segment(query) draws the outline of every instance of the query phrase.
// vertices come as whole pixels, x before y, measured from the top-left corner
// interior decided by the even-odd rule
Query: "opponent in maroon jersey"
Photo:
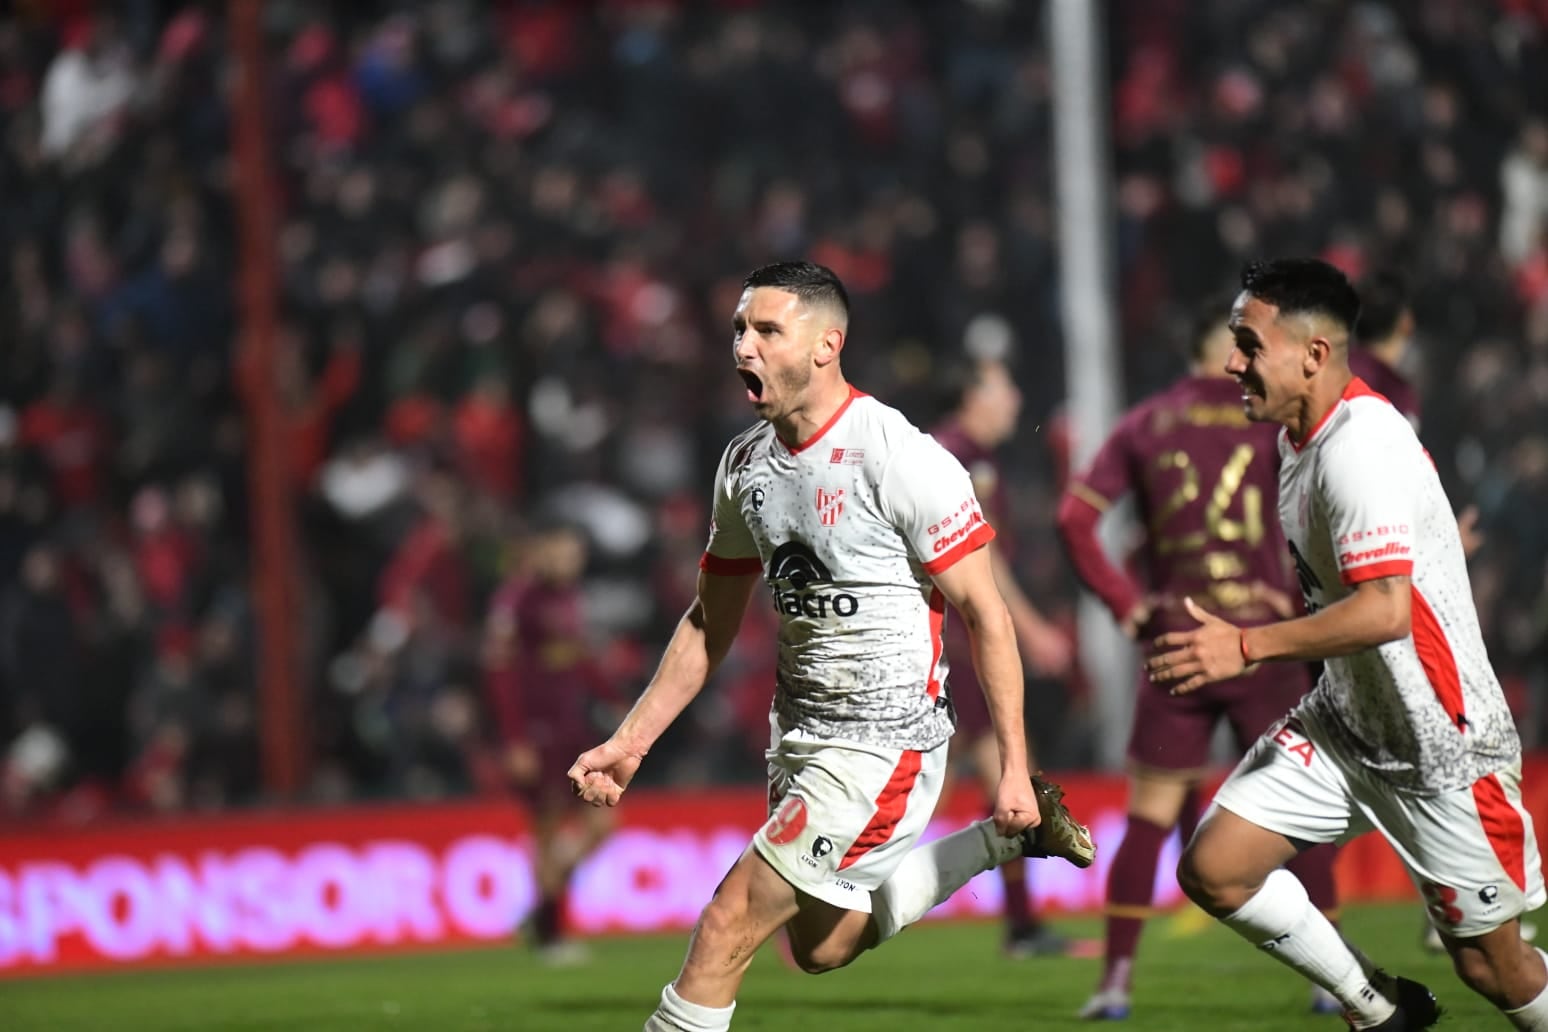
[[[595,732],[590,708],[609,699],[606,681],[590,656],[580,580],[587,560],[587,541],[578,529],[558,524],[533,533],[517,571],[500,586],[491,601],[485,625],[483,653],[486,686],[509,780],[527,803],[532,821],[539,900],[526,921],[527,931],[546,959],[566,963],[580,958],[580,950],[560,938],[563,895],[571,872],[611,831],[610,810],[586,807],[577,818],[566,774],[569,759],[587,745]],[[569,827],[578,818],[581,827]]]
[[[997,450],[1014,433],[1023,399],[1004,363],[997,360],[962,361],[942,378],[943,421],[932,430],[932,436],[967,468],[984,513],[999,534],[991,546],[991,564],[1016,630],[1017,639],[1032,671],[1042,676],[1056,677],[1068,671],[1073,649],[1065,633],[1043,617],[1017,585],[1009,565],[1012,557],[1008,499]],[[992,800],[1000,772],[994,731],[972,661],[971,640],[964,620],[947,620],[944,647],[950,666],[948,688],[958,721],[950,746],[952,771],[963,768],[982,785],[986,798]],[[1063,952],[1065,941],[1044,925],[1031,903],[1027,881],[1029,867],[1023,859],[999,867],[1004,884],[1006,929],[1005,951],[1015,957]],[[949,783],[941,798],[950,798]]]
[[[1264,624],[1294,614],[1299,598],[1292,561],[1277,516],[1277,428],[1246,421],[1237,384],[1222,371],[1233,340],[1226,327],[1230,298],[1208,302],[1193,332],[1192,375],[1127,412],[1083,475],[1074,478],[1061,500],[1057,524],[1079,578],[1104,602],[1127,635],[1147,644],[1164,632],[1195,627],[1182,605],[1187,596],[1243,625]],[[1130,787],[1127,831],[1109,874],[1105,969],[1097,992],[1080,1014],[1089,1019],[1117,1019],[1128,1015],[1133,955],[1152,900],[1156,866],[1164,841],[1180,822],[1185,841],[1199,817],[1198,785],[1207,773],[1212,736],[1221,719],[1229,722],[1237,748],[1244,750],[1312,686],[1305,665],[1269,665],[1200,694],[1173,696],[1141,675],[1128,754]],[[1124,496],[1133,494],[1146,533],[1133,573],[1117,568],[1104,553],[1096,533],[1101,514]],[[1319,907],[1328,912],[1336,906],[1329,848],[1303,853],[1296,868]],[[1318,1009],[1337,1008],[1322,999]]]
[[[1352,373],[1366,382],[1371,389],[1387,398],[1418,431],[1420,422],[1420,405],[1418,392],[1400,369],[1414,333],[1414,321],[1407,284],[1400,274],[1391,270],[1381,270],[1370,275],[1359,286],[1361,309],[1356,329],[1356,346],[1350,349],[1349,362]]]

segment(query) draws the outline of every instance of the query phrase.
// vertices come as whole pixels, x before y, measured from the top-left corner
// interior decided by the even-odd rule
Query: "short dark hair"
[[[1253,262],[1243,268],[1240,282],[1244,291],[1261,300],[1278,308],[1280,314],[1319,314],[1332,318],[1351,334],[1360,316],[1360,297],[1343,272],[1327,262],[1312,258],[1288,258]]]
[[[1228,322],[1237,293],[1233,291],[1212,294],[1199,303],[1188,322],[1186,329],[1188,336],[1185,342],[1185,352],[1191,360],[1197,361],[1203,357],[1205,341],[1216,328]]]
[[[1410,290],[1406,277],[1396,270],[1382,268],[1361,281],[1359,289],[1361,308],[1356,330],[1357,340],[1362,344],[1376,344],[1391,337],[1405,312],[1410,308]]]
[[[983,382],[985,365],[990,361],[966,355],[959,355],[950,359],[932,376],[934,401],[938,417],[943,418],[950,417],[961,410],[969,393]]]
[[[808,305],[825,304],[835,307],[847,318],[849,314],[849,298],[843,284],[830,268],[808,261],[785,261],[762,266],[748,275],[743,282],[743,289],[766,287],[784,290],[794,294]]]

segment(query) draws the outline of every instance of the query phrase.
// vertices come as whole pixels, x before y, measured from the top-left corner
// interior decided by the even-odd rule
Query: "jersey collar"
[[[852,385],[849,385],[849,394],[834,413],[813,435],[803,442],[794,446],[785,444],[786,449],[793,455],[801,453],[815,444],[834,426],[845,413],[855,399],[867,396]]]
[[[1366,396],[1386,400],[1382,395],[1375,391],[1360,377],[1356,376],[1351,379],[1341,394],[1339,401],[1329,408],[1302,441],[1298,442],[1286,431],[1286,437],[1295,452],[1299,453],[1315,439],[1341,405],[1358,397]]]

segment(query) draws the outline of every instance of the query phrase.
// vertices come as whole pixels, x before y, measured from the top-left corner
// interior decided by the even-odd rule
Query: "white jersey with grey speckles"
[[[771,604],[781,618],[774,712],[783,727],[798,727],[822,737],[919,750],[932,749],[950,736],[954,721],[943,690],[948,667],[940,641],[947,606],[931,578],[992,538],[967,474],[954,457],[895,410],[854,391],[834,419],[798,450],[788,447],[762,422],[732,440],[716,474],[712,529],[702,565],[710,574],[763,571]]]
[[[1314,611],[1348,597],[1364,581],[1393,576],[1410,576],[1411,634],[1372,649],[1326,661],[1323,679],[1301,704],[1332,730],[1338,753],[1375,770],[1398,790],[1426,796],[1462,788],[1517,761],[1521,748],[1512,717],[1486,653],[1473,602],[1456,521],[1435,469],[1405,417],[1357,378],[1304,446],[1297,448],[1282,434],[1279,512],[1309,607]]]

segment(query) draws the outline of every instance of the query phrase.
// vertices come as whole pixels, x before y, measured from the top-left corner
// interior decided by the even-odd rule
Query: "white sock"
[[[1374,962],[1357,947],[1343,938],[1344,945],[1355,958],[1361,969],[1364,976],[1368,979],[1374,978],[1378,970]],[[1338,932],[1342,940],[1342,931]]]
[[[1503,1012],[1515,1027],[1530,1032],[1548,1032],[1548,988],[1545,988],[1537,997],[1524,1006]],[[1539,949],[1537,953],[1548,966],[1548,954]]]
[[[658,1009],[647,1019],[642,1032],[725,1032],[729,1030],[735,1003],[722,1008],[713,1008],[692,1003],[683,999],[677,994],[674,984],[670,983],[663,989]]]
[[[1022,855],[1021,839],[1001,837],[996,831],[992,820],[986,819],[910,851],[890,877],[872,893],[872,912],[878,931],[878,945],[919,919],[978,874]]]
[[[1236,912],[1222,919],[1222,923],[1281,962],[1332,993],[1349,1011],[1357,1028],[1374,1026],[1392,1016],[1396,1005],[1373,986],[1359,959],[1328,920],[1310,901],[1304,887],[1294,875],[1282,869],[1274,871],[1255,895]]]

